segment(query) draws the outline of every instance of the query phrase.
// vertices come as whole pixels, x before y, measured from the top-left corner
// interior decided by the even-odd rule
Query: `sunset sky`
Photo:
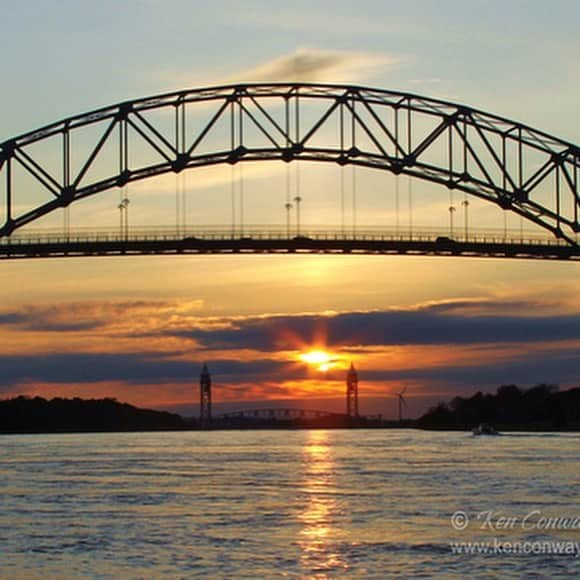
[[[19,395],[110,397],[144,406],[194,413],[198,399],[197,380],[204,361],[214,376],[214,401],[222,408],[279,404],[343,410],[344,375],[352,361],[360,371],[361,412],[396,416],[395,392],[407,385],[410,414],[417,415],[435,402],[512,382],[526,387],[544,381],[567,387],[580,385],[580,268],[575,264],[460,258],[295,256],[113,258],[13,261],[0,263],[0,397]],[[334,2],[214,2],[202,5],[184,0],[64,1],[48,3],[37,0],[3,5],[0,29],[5,58],[0,64],[4,87],[0,121],[0,141],[60,118],[124,100],[174,90],[238,81],[275,81],[346,82],[413,92],[464,103],[514,119],[579,144],[580,40],[577,33],[580,5],[575,0],[559,0],[556,6],[534,0],[432,0],[404,4],[389,1]],[[188,172],[192,223],[220,223],[223,195],[230,189],[231,168]],[[305,224],[335,223],[336,209],[326,198],[338,183],[339,169],[302,166],[300,170],[304,193]],[[264,224],[272,210],[282,220],[281,203],[270,209],[268,193],[283,187],[285,167],[265,164],[244,173],[249,215]],[[174,177],[129,187],[135,222],[155,223],[152,214],[172,225]],[[116,225],[118,191],[72,207],[70,220],[79,225]],[[370,224],[379,215],[392,225],[392,207],[374,208],[375,192],[392,187],[393,178],[358,171],[362,220]],[[445,226],[449,192],[414,183],[414,195],[420,206],[423,193],[424,217]],[[501,212],[474,204],[481,226],[503,228]],[[313,350],[328,351],[331,363],[323,371],[300,355]]]

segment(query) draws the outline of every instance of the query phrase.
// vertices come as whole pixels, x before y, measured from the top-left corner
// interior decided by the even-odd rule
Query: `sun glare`
[[[314,367],[321,372],[326,372],[335,366],[336,359],[331,356],[333,355],[321,350],[314,350],[301,354],[298,358],[302,361]]]

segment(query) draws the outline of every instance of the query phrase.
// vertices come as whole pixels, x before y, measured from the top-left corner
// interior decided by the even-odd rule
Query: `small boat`
[[[487,435],[496,436],[500,434],[495,428],[488,424],[481,424],[472,430],[474,436],[478,436]]]

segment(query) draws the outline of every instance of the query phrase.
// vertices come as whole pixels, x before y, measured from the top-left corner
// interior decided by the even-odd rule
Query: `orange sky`
[[[579,283],[572,276],[576,265],[445,259],[386,258],[321,258],[317,280],[293,276],[294,271],[316,267],[318,258],[226,258],[174,259],[142,258],[33,261],[3,264],[13,284],[0,290],[6,299],[0,314],[0,379],[2,397],[20,394],[93,397],[110,396],[139,405],[196,413],[198,373],[205,360],[214,374],[214,398],[218,409],[273,401],[342,410],[345,371],[352,360],[360,372],[361,411],[395,416],[393,393],[407,385],[412,414],[418,414],[434,401],[514,382],[524,386],[547,380],[568,387],[578,384],[580,365]],[[326,373],[299,357],[312,349],[327,350],[333,363]],[[492,281],[483,282],[488,271],[496,272]],[[471,275],[467,280],[457,277],[462,271]]]

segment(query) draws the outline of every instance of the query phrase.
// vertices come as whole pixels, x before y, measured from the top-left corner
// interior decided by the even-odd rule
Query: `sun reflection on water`
[[[340,529],[335,525],[340,510],[335,497],[334,462],[330,445],[328,432],[314,430],[308,432],[308,438],[303,449],[303,480],[302,489],[306,502],[303,509],[298,516],[302,526],[298,543],[302,550],[301,564],[323,579],[328,571],[344,570],[348,568],[347,563],[336,550],[340,537]]]

